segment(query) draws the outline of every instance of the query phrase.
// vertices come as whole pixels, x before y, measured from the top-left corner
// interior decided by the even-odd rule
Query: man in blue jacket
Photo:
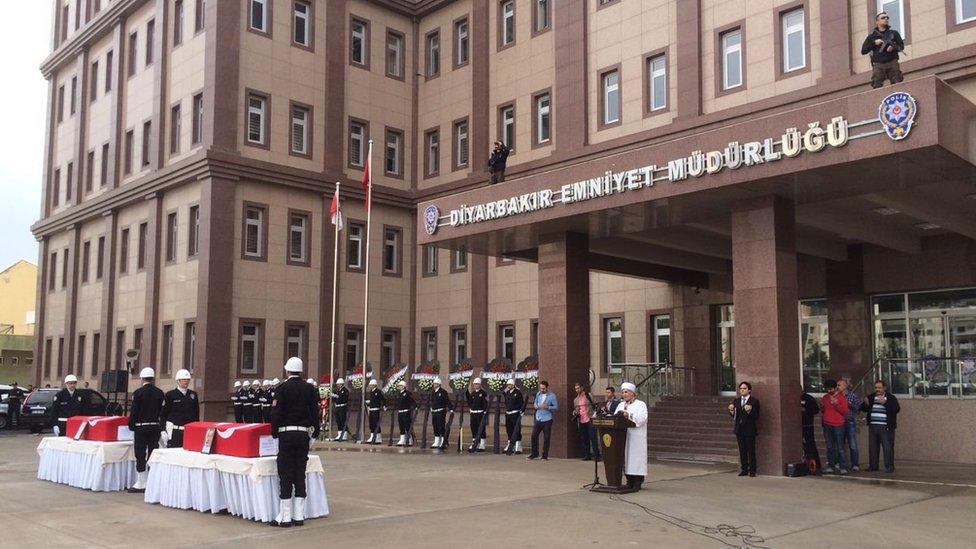
[[[553,420],[552,411],[557,410],[558,406],[557,400],[555,395],[549,391],[549,385],[547,381],[540,381],[539,386],[539,390],[535,398],[535,421],[532,433],[532,449],[531,453],[528,457],[529,461],[539,458],[539,445],[538,441],[540,432],[544,434],[544,439],[541,457],[544,460],[548,460],[551,438],[551,432]]]

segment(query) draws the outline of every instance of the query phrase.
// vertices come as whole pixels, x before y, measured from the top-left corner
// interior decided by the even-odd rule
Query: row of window
[[[439,249],[433,245],[425,245],[423,248],[423,276],[433,276],[438,274],[438,257]],[[462,272],[467,270],[468,262],[468,254],[465,245],[459,248],[451,251],[451,260],[450,269],[451,273]]]
[[[516,325],[514,321],[497,323],[496,357],[510,359],[515,365],[520,359],[516,353]],[[450,353],[449,360],[452,365],[467,357],[467,326],[450,326]],[[421,329],[421,360],[427,362],[438,360],[438,328],[432,327]],[[530,320],[530,344],[529,355],[538,355],[538,332],[539,324],[538,320]]]
[[[352,370],[363,361],[363,327],[346,325],[344,332],[344,348],[343,363],[347,372]],[[385,327],[380,331],[380,351],[379,364],[381,368],[388,368],[400,362],[401,358],[400,344],[401,340],[401,329]],[[375,365],[375,358],[368,361]],[[462,342],[464,337],[462,332]]]
[[[261,319],[241,319],[239,323],[239,340],[238,375],[262,374],[264,370],[264,353],[265,321]],[[298,357],[307,363],[308,359],[308,322],[285,321],[283,330],[284,338],[284,354],[282,358],[282,363],[290,357]]]

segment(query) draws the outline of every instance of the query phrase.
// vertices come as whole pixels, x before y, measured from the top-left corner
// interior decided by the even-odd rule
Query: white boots
[[[522,445],[521,441],[516,441],[515,444],[515,454],[522,454]]]
[[[134,485],[126,491],[136,493],[141,492],[145,492],[146,487],[148,479],[148,470],[141,472],[137,472],[137,479]]]
[[[302,526],[304,523],[306,498],[294,497],[294,504],[292,516],[292,524],[296,526]]]
[[[277,527],[288,527],[292,526],[292,509],[293,499],[280,499],[280,503],[278,515],[276,517],[270,524]],[[304,500],[303,498],[301,503],[302,509],[302,516],[304,519]]]
[[[482,452],[486,450],[486,442],[484,438],[480,439],[478,447],[478,451],[482,451]]]
[[[366,444],[382,444],[382,435],[379,433],[371,433],[370,437],[369,438],[366,442]]]
[[[342,442],[348,440],[349,432],[344,430],[343,431],[339,431],[336,435],[332,440],[335,442]]]
[[[406,441],[407,437],[406,435],[400,435],[400,437],[396,445],[401,447],[407,445]]]
[[[432,449],[438,449],[442,448],[443,440],[444,437],[438,437],[435,437],[433,442],[431,446]]]

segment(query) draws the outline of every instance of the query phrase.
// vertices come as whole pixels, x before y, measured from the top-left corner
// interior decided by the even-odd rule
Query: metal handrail
[[[890,392],[908,399],[942,396],[950,398],[976,398],[976,357],[883,357],[876,359],[868,370],[854,386],[853,391],[863,395],[872,392],[867,386],[879,379],[886,383]]]
[[[664,362],[647,362],[607,363],[607,371],[612,382],[618,384],[627,381],[635,384],[639,390],[647,396],[679,395],[689,393],[694,386],[694,380],[695,368],[676,366],[670,361]]]

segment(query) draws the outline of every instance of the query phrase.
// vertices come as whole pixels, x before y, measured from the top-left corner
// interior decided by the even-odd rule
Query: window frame
[[[181,102],[178,101],[170,106],[170,141],[169,152],[170,156],[179,154],[181,149],[182,123],[182,115]]]
[[[196,354],[196,318],[184,319],[183,326],[183,367],[193,374]]]
[[[347,167],[356,170],[364,170],[366,164],[368,152],[368,144],[370,137],[369,121],[353,117],[349,117],[347,127]],[[362,128],[362,136],[360,142],[360,157],[361,163],[356,165],[353,161],[353,126]]]
[[[314,28],[315,16],[315,4],[306,0],[291,0],[291,45],[310,52],[314,52],[315,38]],[[299,28],[298,21],[301,17],[297,13],[296,6],[300,4],[307,8],[304,18],[306,44],[296,40],[296,32]]]
[[[240,317],[238,321],[237,361],[237,377],[243,377],[247,375],[255,375],[259,376],[263,375],[264,367],[265,319]],[[245,340],[244,328],[247,326],[252,326],[256,327],[256,333],[252,336],[246,336],[252,338],[255,343],[254,362],[254,369],[245,371],[243,365],[244,358],[243,348]]]
[[[91,256],[91,239],[85,239],[82,244],[81,267],[81,283],[86,285],[89,281]]]
[[[138,30],[135,30],[129,34],[128,39],[127,62],[127,77],[130,78],[134,77],[138,70],[137,64]]]
[[[622,358],[624,362],[626,361],[625,318],[625,314],[622,312],[600,314],[600,373],[607,373],[609,369],[611,345],[609,331],[609,321],[620,319],[620,335]]]
[[[348,59],[349,65],[369,71],[371,68],[370,58],[371,54],[370,41],[371,25],[369,20],[352,14],[349,15],[349,27],[348,31],[349,39],[347,44],[349,49]],[[354,56],[353,44],[357,37],[353,29],[354,24],[358,24],[363,26],[362,41],[362,61],[357,61]]]
[[[344,240],[345,264],[347,272],[363,273],[365,269],[365,221],[346,218],[345,220],[347,236]],[[354,266],[350,264],[350,242],[357,241],[357,251],[356,256],[358,260],[358,265]],[[360,232],[359,236],[354,238],[352,227],[357,228]]]
[[[901,35],[906,45],[911,44],[911,26],[910,22],[911,16],[911,11],[910,0],[868,0],[866,3],[868,22],[868,33],[875,27],[876,16],[882,9],[883,2],[888,1],[899,1],[899,15],[902,21],[902,29],[897,29]],[[950,15],[947,9],[947,17]]]
[[[292,328],[297,328],[301,330],[298,343],[300,347],[299,352],[297,356],[302,359],[303,362],[308,363],[309,345],[309,323],[304,321],[296,321],[284,320],[283,343],[283,363],[293,356],[289,352],[289,346],[291,339],[289,332]]]
[[[465,245],[463,245],[451,250],[450,263],[450,274],[466,272],[468,270],[469,262],[469,251]],[[457,259],[464,258],[463,264]]]
[[[516,101],[512,100],[499,106],[497,110],[497,134],[496,139],[503,142],[510,150],[510,155],[515,153],[515,148],[517,132],[517,112]],[[511,139],[506,138],[506,111],[511,111]]]
[[[124,138],[123,176],[130,176],[133,172],[134,139],[134,128],[130,128],[125,131]]]
[[[383,163],[384,175],[391,178],[400,179],[404,179],[405,163],[405,134],[403,130],[389,126],[385,126],[384,130]],[[388,159],[387,155],[391,138],[395,136],[397,145],[395,162],[396,166],[396,172],[391,172],[388,168]]]
[[[497,39],[496,51],[501,51],[516,45],[517,25],[516,14],[517,12],[515,0],[499,0],[497,4],[497,29],[496,33]],[[508,25],[510,19],[511,25],[511,36],[508,35]],[[506,6],[512,7],[510,13],[506,14]]]
[[[645,118],[668,112],[671,110],[670,72],[669,68],[670,56],[669,47],[665,47],[644,54],[643,59],[643,84],[644,90],[643,109]],[[652,102],[654,98],[653,89],[653,82],[655,77],[655,72],[652,68],[652,63],[658,59],[663,59],[664,65],[663,72],[664,84],[664,107],[654,107]]]
[[[402,277],[403,271],[403,245],[404,231],[402,227],[392,225],[384,224],[382,235],[382,253],[381,257],[382,275],[390,277]],[[387,244],[387,231],[395,232],[396,236],[394,244],[394,269],[387,269],[386,262]]]
[[[148,222],[142,221],[138,224],[137,241],[136,272],[140,272],[146,269],[148,245]]]
[[[515,365],[517,362],[517,324],[515,320],[496,321],[496,358],[509,358]],[[505,343],[506,338],[503,334],[507,328],[511,328],[511,358],[504,355]]]
[[[97,59],[90,63],[89,70],[89,103],[93,103],[97,100],[97,96],[99,87],[98,84],[99,60]]]
[[[174,49],[182,45],[184,40],[185,12],[185,4],[184,0],[174,0],[172,45]]]
[[[426,33],[424,40],[424,53],[425,63],[424,74],[427,81],[431,80],[440,76],[441,70],[441,60],[442,46],[440,38],[440,28],[438,27]],[[432,46],[432,40],[436,40],[436,48]],[[436,56],[433,54],[436,49]],[[431,69],[436,66],[436,70]]]
[[[195,258],[199,255],[200,245],[199,246],[200,236],[200,207],[199,203],[190,203],[188,210],[188,224],[187,259]]]
[[[84,191],[86,195],[94,191],[94,171],[95,149],[90,149],[87,154],[85,165],[85,174]]]
[[[245,135],[244,142],[245,146],[255,147],[270,150],[271,146],[270,117],[271,119],[271,95],[251,88],[245,88],[244,131]],[[263,101],[263,107],[260,112],[261,120],[261,141],[253,141],[251,138],[251,116],[257,111],[252,111],[251,99],[258,99]]]
[[[310,211],[289,208],[287,216],[287,228],[285,256],[286,264],[289,265],[311,267],[312,214]],[[299,216],[304,218],[304,225],[302,229],[303,236],[301,244],[303,257],[295,260],[292,256],[292,234],[294,230],[294,226],[291,219],[295,216]]]
[[[532,94],[532,149],[553,145],[553,140],[552,130],[553,126],[552,101],[552,92],[550,87]],[[548,105],[546,108],[546,115],[548,118],[548,137],[544,140],[540,140],[540,133],[542,125],[542,116],[541,101],[545,97],[548,101]]]
[[[715,68],[714,77],[716,90],[714,95],[718,97],[739,92],[747,89],[747,81],[746,70],[747,64],[745,43],[746,35],[745,20],[740,20],[715,30]],[[732,87],[726,87],[726,74],[727,68],[726,61],[727,53],[724,46],[726,37],[736,32],[740,35],[738,47],[740,71],[740,83]]]
[[[434,244],[426,244],[421,246],[422,266],[422,277],[426,278],[438,276],[439,258],[439,249]]]
[[[606,67],[598,72],[599,78],[598,84],[600,92],[599,99],[599,108],[598,131],[619,126],[622,124],[623,117],[622,106],[623,108],[622,95],[622,80],[621,63],[612,66]],[[616,104],[617,116],[615,120],[608,120],[608,110],[612,102]],[[608,84],[608,80],[611,75],[615,76],[616,80],[616,84],[612,85]],[[616,93],[616,99],[612,100],[608,95],[612,93]]]
[[[248,0],[247,19],[246,30],[250,32],[269,38],[273,38],[273,8],[274,0]],[[262,5],[263,19],[263,28],[258,28],[253,26],[254,9],[256,3]]]
[[[439,126],[424,131],[424,179],[436,177],[440,175],[440,162],[441,148],[440,131]],[[436,147],[436,151],[432,150],[432,146]]]
[[[201,92],[193,95],[193,115],[191,142],[191,146],[199,145],[203,142],[204,124],[204,94]]]
[[[352,369],[359,365],[362,360],[363,354],[363,340],[364,328],[362,325],[350,324],[344,324],[343,329],[343,344],[341,354],[341,363],[347,374],[351,373]],[[350,368],[347,362],[349,351],[350,342],[354,342],[356,350],[355,353],[353,368]],[[348,338],[351,332],[357,334],[355,339]]]
[[[438,352],[438,330],[436,326],[426,327],[421,329],[420,348],[420,358],[421,362],[431,362],[437,360]],[[430,349],[428,339],[429,336],[433,336],[432,344],[433,353],[431,357],[427,352]]]
[[[402,344],[401,329],[397,327],[392,327],[382,326],[380,332],[380,358],[379,362],[380,368],[386,367],[383,363],[383,356],[386,345],[386,336],[391,335],[394,337],[392,355],[391,366],[401,363],[402,349]]]
[[[976,27],[976,14],[971,18],[966,20],[960,21],[960,16],[962,12],[962,0],[946,0],[946,25],[947,33],[951,33],[974,27]]]
[[[78,95],[78,82],[77,75],[73,75],[70,80],[71,84],[70,90],[69,105],[69,117],[73,117],[77,113]]]
[[[115,72],[113,67],[114,57],[114,50],[109,50],[106,52],[105,71],[105,77],[103,95],[111,92],[113,88],[113,84],[112,79]]]
[[[452,53],[452,70],[457,70],[470,64],[471,58],[471,28],[468,15],[465,15],[454,20],[452,27],[453,46]],[[463,26],[464,32],[463,38],[461,35],[461,30]],[[460,59],[463,51],[464,59]]]
[[[171,321],[162,323],[160,331],[160,342],[159,346],[160,358],[159,377],[164,377],[168,378],[173,372],[173,368],[175,333],[175,324]]]
[[[155,18],[147,20],[146,25],[144,61],[144,68],[147,68],[154,64],[156,60],[155,55]]]
[[[655,362],[659,354],[657,320],[664,317],[669,318],[668,338],[669,336],[669,361],[673,362],[674,350],[674,334],[673,319],[674,317],[672,309],[655,309],[646,311],[647,325],[647,356],[646,361],[650,363]]]
[[[468,116],[454,120],[452,123],[452,171],[457,171],[466,169],[470,166],[471,158],[470,156],[471,152],[470,148],[471,138],[470,124]],[[466,158],[463,164],[460,161],[460,154],[463,149],[466,153]],[[464,146],[462,147],[461,141],[462,139],[460,131],[462,127],[465,128],[464,137]]]
[[[172,264],[177,261],[179,232],[179,223],[178,210],[174,209],[166,212],[165,223],[165,235],[164,260],[165,264]]]
[[[153,121],[151,118],[143,121],[142,126],[141,152],[140,165],[140,171],[152,168],[153,164],[153,152],[154,146]]]
[[[407,49],[406,36],[403,32],[387,27],[386,32],[386,37],[384,45],[384,64],[385,76],[400,81],[405,81],[406,71],[406,55]],[[395,61],[395,72],[390,70],[391,66],[390,60],[391,50],[391,39],[397,40],[399,44],[399,48],[396,52],[397,57]]]
[[[106,244],[106,239],[104,235],[100,235],[97,239],[96,244],[96,255],[95,280],[100,281],[104,276]]]
[[[125,226],[119,229],[118,260],[118,272],[120,276],[128,274],[129,268],[129,252],[130,226]]]
[[[450,367],[456,364],[461,360],[467,358],[470,353],[467,335],[468,331],[468,327],[465,323],[460,325],[451,325],[449,328],[450,340],[449,355]],[[458,346],[458,337],[459,333],[462,336],[465,353],[466,356],[457,356]]]
[[[807,0],[803,0],[779,7],[774,11],[774,22],[776,30],[775,61],[777,70],[776,74],[777,80],[811,72],[811,66],[808,21],[809,9]],[[787,42],[788,34],[785,27],[786,23],[786,17],[799,11],[803,17],[800,32],[802,32],[803,66],[787,70],[788,54]]]
[[[241,253],[241,259],[251,261],[267,262],[268,256],[268,234],[270,207],[266,204],[248,201],[244,201],[241,210],[242,214]],[[247,252],[247,229],[250,224],[247,215],[248,210],[253,208],[262,212],[261,218],[257,224],[259,232],[258,237],[258,244],[259,248],[257,252],[253,254]]]
[[[102,154],[100,160],[100,170],[99,189],[104,188],[108,183],[108,171],[109,165],[110,143],[108,142],[103,143],[101,148]]]
[[[552,26],[552,0],[532,0],[531,17],[532,32],[531,35],[533,38],[551,30]],[[546,25],[542,27],[539,26],[540,17],[539,19],[540,12],[539,7],[543,2],[545,3]]]
[[[289,102],[289,155],[304,158],[311,159],[313,155],[313,143],[314,127],[313,106],[293,100]],[[295,110],[304,111],[305,115],[305,120],[303,124],[304,130],[304,134],[303,139],[305,147],[305,152],[295,150],[294,146],[295,116]]]
[[[194,34],[195,36],[204,30],[206,26],[206,19],[205,15],[206,11],[206,0],[195,0],[194,13]]]

